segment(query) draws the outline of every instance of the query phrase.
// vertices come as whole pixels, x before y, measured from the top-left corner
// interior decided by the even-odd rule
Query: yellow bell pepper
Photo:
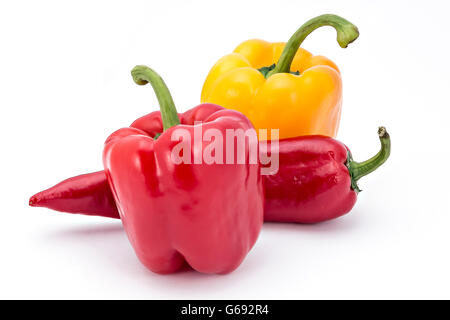
[[[271,43],[261,40],[249,40],[242,43],[231,53],[221,58],[209,72],[202,90],[201,101],[213,103],[242,112],[249,118],[259,133],[259,129],[272,129],[279,129],[279,139],[306,135],[317,134],[336,137],[340,118],[342,101],[342,83],[339,69],[332,61],[322,56],[315,56],[299,47],[305,38],[313,31],[322,26],[331,26],[336,28],[338,45],[344,48],[359,36],[358,29],[348,21],[336,15],[322,15],[310,20],[300,27],[287,43]],[[263,135],[259,135],[260,140],[271,139]]]

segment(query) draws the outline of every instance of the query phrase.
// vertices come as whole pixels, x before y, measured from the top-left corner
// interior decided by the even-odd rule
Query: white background
[[[450,298],[450,285],[449,124],[450,58],[448,12],[450,8],[447,1],[226,1],[3,1],[0,6],[0,172],[1,221],[0,244],[0,298],[144,298],[149,299],[212,298]],[[326,28],[315,31],[302,46],[316,54],[326,55],[338,64],[344,80],[344,104],[339,139],[350,147],[356,160],[364,160],[378,151],[377,127],[385,124],[392,137],[392,156],[384,166],[359,182],[363,190],[353,211],[340,219],[316,225],[265,224],[257,243],[242,265],[232,274],[221,276],[187,272],[163,276],[148,271],[138,262],[119,221],[58,213],[45,209],[28,207],[29,196],[70,176],[101,169],[102,145],[108,134],[158,107],[150,87],[136,87],[129,74],[135,64],[146,64],[157,70],[165,79],[181,112],[198,104],[202,85],[208,71],[215,61],[246,39],[260,38],[272,41],[285,41],[306,20],[322,13],[337,13],[357,24],[362,35],[345,51],[336,44],[334,30]]]

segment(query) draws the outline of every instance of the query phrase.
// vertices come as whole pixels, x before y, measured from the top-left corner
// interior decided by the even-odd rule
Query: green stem
[[[180,122],[175,105],[172,98],[169,90],[163,80],[155,71],[150,68],[146,66],[135,66],[131,72],[133,79],[136,84],[140,85],[151,84],[157,97],[159,104],[163,126],[164,131],[176,125],[180,124]]]
[[[391,142],[390,137],[385,127],[379,127],[378,133],[381,145],[381,149],[376,155],[369,159],[363,162],[358,162],[354,161],[350,152],[348,152],[348,157],[346,165],[347,165],[352,181],[351,185],[353,190],[357,192],[361,191],[358,187],[357,182],[360,178],[372,172],[382,165],[385,161],[389,158],[391,149]]]
[[[307,36],[316,29],[323,26],[331,26],[337,30],[337,41],[342,48],[345,48],[359,37],[359,32],[356,26],[343,18],[336,15],[328,14],[324,14],[308,21],[299,28],[288,41],[282,53],[276,66],[268,75],[269,76],[276,73],[289,73],[292,62],[298,49]]]

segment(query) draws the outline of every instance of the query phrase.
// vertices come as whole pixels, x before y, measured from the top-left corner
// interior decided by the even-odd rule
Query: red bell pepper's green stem
[[[274,69],[269,72],[268,76],[277,73],[289,73],[292,62],[298,49],[307,36],[316,29],[323,26],[331,26],[337,30],[337,41],[342,48],[346,48],[347,46],[358,38],[359,34],[357,27],[345,19],[336,15],[326,14],[314,18],[308,21],[299,28],[288,41]]]
[[[389,158],[391,149],[391,142],[390,137],[385,127],[379,127],[378,133],[381,144],[381,149],[376,155],[369,159],[363,162],[359,162],[353,161],[352,156],[350,152],[348,152],[347,166],[351,177],[352,183],[352,188],[357,192],[361,191],[358,187],[357,182],[360,178],[372,172],[382,165],[385,161]]]
[[[131,72],[133,79],[136,84],[140,85],[151,84],[157,97],[159,103],[163,125],[163,130],[167,130],[171,127],[178,125],[180,122],[175,105],[169,90],[163,80],[155,71],[150,68],[146,66],[135,66]]]

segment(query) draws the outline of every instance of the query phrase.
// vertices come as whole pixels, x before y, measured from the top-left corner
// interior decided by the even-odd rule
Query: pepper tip
[[[35,207],[36,205],[37,207],[38,201],[37,199],[36,196],[32,196],[29,200],[29,206]]]

